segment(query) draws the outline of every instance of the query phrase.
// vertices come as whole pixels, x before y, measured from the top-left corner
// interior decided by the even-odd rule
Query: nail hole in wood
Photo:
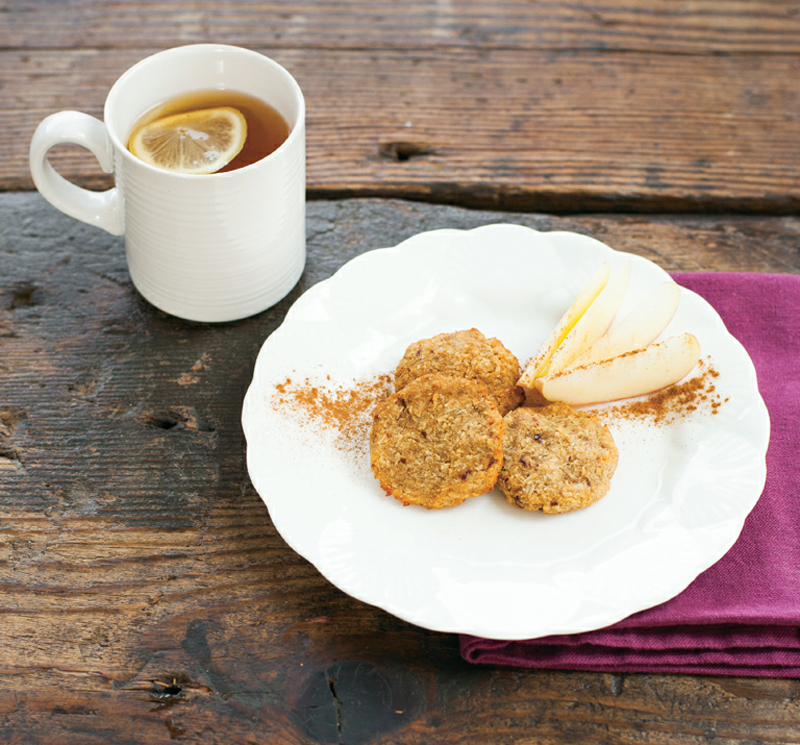
[[[215,432],[216,428],[213,423],[203,417],[192,407],[174,407],[161,412],[147,412],[138,417],[146,426],[167,431],[176,428],[183,430],[211,433]]]
[[[176,427],[180,422],[168,415],[155,415],[148,417],[147,424],[152,427],[165,430],[169,430]]]
[[[406,141],[396,141],[392,142],[379,143],[378,148],[379,155],[383,158],[399,162],[406,162],[414,158],[427,156],[432,153],[430,146],[425,143]]]
[[[35,295],[37,287],[32,283],[27,281],[14,284],[11,288],[11,299],[7,309],[12,310],[32,306],[36,304],[36,299]]]
[[[168,709],[182,701],[184,697],[184,693],[183,689],[173,677],[172,682],[165,682],[157,680],[153,680],[149,692],[151,699],[157,703],[156,710]]]

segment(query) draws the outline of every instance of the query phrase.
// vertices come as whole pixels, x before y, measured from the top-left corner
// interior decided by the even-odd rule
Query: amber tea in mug
[[[166,313],[200,323],[232,322],[261,312],[287,296],[302,274],[306,257],[305,195],[305,101],[300,87],[288,71],[273,60],[252,50],[221,44],[194,44],[163,50],[141,60],[121,75],[107,95],[102,120],[71,109],[51,114],[40,123],[32,139],[29,158],[33,180],[42,195],[61,211],[118,237],[122,235],[131,282],[144,298]],[[222,173],[198,174],[154,166],[135,156],[128,147],[131,134],[143,118],[156,118],[223,106],[238,109],[250,131],[244,151]],[[114,174],[114,187],[101,192],[86,190],[65,179],[47,161],[48,150],[66,142],[91,150],[105,172]]]
[[[278,111],[266,102],[254,96],[232,90],[201,90],[187,93],[172,98],[148,111],[135,123],[132,132],[137,131],[140,127],[163,117],[204,109],[228,106],[239,110],[246,120],[247,134],[242,150],[225,166],[215,172],[222,173],[235,170],[255,163],[275,151],[289,136],[289,125]]]

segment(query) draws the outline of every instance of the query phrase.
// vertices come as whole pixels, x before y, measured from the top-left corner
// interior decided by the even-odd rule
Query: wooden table
[[[800,273],[800,7],[795,0],[529,2],[525,0],[389,0],[282,2],[63,2],[0,0],[0,542],[0,742],[20,745],[122,743],[575,743],[800,742],[800,681],[790,679],[531,671],[470,665],[460,659],[456,637],[416,628],[342,594],[283,542],[248,479],[239,416],[257,351],[301,292],[365,250],[395,243],[422,230],[506,222],[582,232],[653,260],[667,270],[723,270]],[[308,109],[308,266],[298,287],[275,308],[243,322],[215,326],[181,322],[153,309],[132,289],[120,240],[59,214],[32,191],[26,152],[35,124],[51,112],[72,107],[100,116],[105,94],[117,76],[135,61],[164,47],[199,41],[226,41],[266,52],[294,72],[306,94]],[[90,155],[59,147],[52,158],[61,171],[85,186],[109,185]]]

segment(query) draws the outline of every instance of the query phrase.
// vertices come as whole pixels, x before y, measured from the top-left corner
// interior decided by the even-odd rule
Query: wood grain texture
[[[485,212],[391,200],[359,200],[309,203],[307,270],[288,298],[258,317],[223,325],[194,324],[170,318],[143,302],[129,282],[121,240],[62,216],[35,194],[0,194],[0,742],[28,745],[192,743],[349,743],[650,743],[682,745],[716,742],[792,743],[800,739],[800,681],[672,675],[614,675],[472,666],[460,659],[456,637],[414,627],[340,593],[282,541],[248,479],[239,415],[257,351],[299,294],[365,250],[396,243],[422,230],[510,221],[541,229],[573,229],[650,259],[668,270],[721,270],[800,273],[800,222],[797,218],[602,216],[563,217]]]
[[[567,6],[553,2],[415,2],[309,3],[175,3],[111,4],[98,2],[20,3],[3,0],[0,30],[0,78],[4,105],[0,111],[0,189],[31,189],[26,153],[35,126],[49,113],[73,107],[100,117],[107,90],[126,68],[151,52],[181,43],[220,41],[252,47],[277,59],[296,76],[306,94],[308,109],[308,187],[311,198],[388,196],[528,211],[628,211],[796,213],[800,205],[800,15],[796,2],[582,3]],[[53,151],[53,161],[65,175],[95,189],[110,184],[90,154],[62,146]]]
[[[700,0],[693,2],[622,0],[578,0],[569,4],[553,0],[495,0],[490,4],[477,0],[332,0],[292,3],[284,1],[240,0],[228,3],[146,0],[133,4],[91,0],[32,1],[0,0],[0,12],[5,20],[0,30],[0,47],[23,49],[71,49],[132,46],[143,42],[159,46],[234,38],[240,44],[292,48],[302,45],[331,48],[400,49],[439,47],[488,47],[661,52],[668,53],[800,53],[800,11],[795,0]]]

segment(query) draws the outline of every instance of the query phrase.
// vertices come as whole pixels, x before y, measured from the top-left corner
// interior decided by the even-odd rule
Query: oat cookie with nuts
[[[520,374],[520,366],[516,357],[497,339],[485,337],[478,329],[473,329],[441,334],[412,343],[407,349],[395,372],[395,388],[400,390],[413,380],[423,375],[434,374],[462,377],[482,382],[495,400],[502,416],[506,414],[524,402],[524,391],[517,384]]]
[[[516,409],[505,417],[506,426],[503,449],[503,466],[498,479],[498,486],[509,503],[526,510],[540,510],[546,513],[561,513],[589,506],[597,501],[607,493],[618,461],[618,451],[609,429],[588,414],[574,410],[566,404],[557,403],[543,407],[524,407]]]
[[[431,374],[413,380],[376,407],[370,439],[371,468],[385,492],[407,505],[414,504],[434,509],[458,505],[467,499],[492,491],[502,464],[502,444],[505,425],[496,404],[483,384],[460,377]]]

